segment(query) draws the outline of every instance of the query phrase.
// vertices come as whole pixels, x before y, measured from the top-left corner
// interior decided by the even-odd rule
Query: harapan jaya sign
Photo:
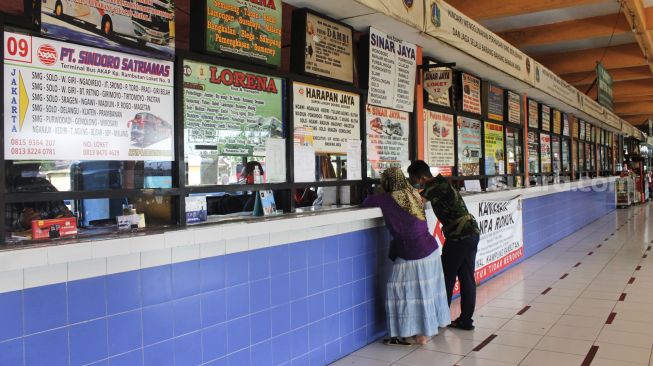
[[[293,106],[294,128],[302,130],[313,129],[313,145],[317,153],[346,155],[348,140],[360,140],[360,95],[343,91],[295,82],[293,86]]]
[[[12,160],[151,160],[170,161],[174,159],[173,140],[174,122],[173,63],[84,46],[13,33],[4,32],[4,123],[5,159]]]

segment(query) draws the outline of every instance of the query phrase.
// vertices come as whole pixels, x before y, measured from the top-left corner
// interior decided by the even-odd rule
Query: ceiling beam
[[[653,101],[653,95],[641,95],[639,96],[631,96],[615,97],[614,99],[614,103],[638,102],[641,101]]]
[[[643,0],[623,0],[623,4],[627,9],[624,14],[630,26],[636,30],[635,37],[642,51],[646,56],[648,60],[648,65],[653,72],[653,63],[650,62],[653,49],[653,38],[648,30],[648,26],[644,8]]]
[[[653,78],[653,74],[647,66],[638,66],[636,67],[632,67],[617,69],[612,69],[608,71],[612,77],[614,82],[648,79]],[[596,71],[589,71],[587,72],[583,72],[560,75],[563,79],[572,85],[577,86],[589,86],[594,80],[596,76]]]
[[[589,72],[594,70],[596,66],[596,62],[602,60],[602,65],[608,69],[616,69],[641,66],[647,66],[642,52],[637,42],[605,48],[597,48],[557,53],[545,55],[537,57],[538,61],[559,75],[581,72]]]
[[[505,0],[501,1],[479,0],[449,0],[447,2],[471,18],[477,20],[483,20],[520,15],[576,6],[605,2],[601,0],[532,0],[528,1],[520,0]]]
[[[616,103],[614,106],[614,112],[621,116],[633,115],[648,114],[653,114],[653,101],[643,102],[634,102]]]
[[[653,30],[653,7],[647,7],[649,8],[645,8],[643,14],[644,12],[645,21],[646,19],[647,30]]]
[[[646,124],[648,118],[653,118],[653,114],[642,114],[644,115],[629,116],[621,117],[629,123],[634,126],[640,126]]]
[[[631,28],[623,15],[619,14],[609,14],[611,15],[600,16],[561,22],[513,30],[497,34],[518,48],[546,44],[553,44],[570,41],[600,37],[608,37],[612,35],[614,29],[615,35],[631,32]]]
[[[653,95],[653,83],[647,80],[637,80],[633,81],[628,81],[616,83],[613,86],[613,96],[617,99],[622,97],[626,97],[648,95]]]

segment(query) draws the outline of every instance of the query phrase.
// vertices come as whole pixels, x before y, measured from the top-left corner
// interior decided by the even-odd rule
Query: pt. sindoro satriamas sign
[[[174,122],[173,63],[121,53],[14,33],[6,32],[4,36],[4,157],[9,160],[149,160],[170,161],[174,159],[173,140]]]
[[[282,107],[283,83],[282,79],[214,65],[185,60],[183,81],[185,154],[204,157],[231,156],[266,156],[266,141],[270,138],[283,138]]]
[[[192,0],[193,5],[194,26],[198,35],[204,34],[204,44],[200,45],[193,41],[194,35],[190,38],[196,48],[203,49],[210,53],[219,54],[228,57],[247,60],[256,63],[279,67],[281,59],[282,2],[278,0]]]

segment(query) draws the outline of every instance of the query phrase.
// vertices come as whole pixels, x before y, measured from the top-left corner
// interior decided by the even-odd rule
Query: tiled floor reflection
[[[615,211],[562,240],[478,288],[476,330],[470,332],[444,329],[425,346],[396,347],[373,344],[339,361],[333,365],[384,366],[396,365],[405,366],[503,366],[518,365],[541,366],[591,366],[610,365],[653,366],[653,258],[653,203]],[[451,316],[456,317],[459,305],[455,300]],[[490,341],[480,347],[490,337]]]

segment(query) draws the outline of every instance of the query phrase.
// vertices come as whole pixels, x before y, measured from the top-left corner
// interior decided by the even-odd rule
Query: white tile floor
[[[333,365],[382,366],[396,365],[403,366],[502,366],[519,365],[542,366],[609,366],[629,365],[653,366],[653,250],[653,203],[615,211],[548,248],[478,288],[475,319],[476,329],[470,332],[444,329],[425,346],[399,347],[385,346],[380,343],[372,344],[337,362]],[[452,319],[458,315],[459,302],[452,303]],[[479,350],[473,350],[490,337],[491,341]],[[521,315],[516,314],[527,306],[531,306]],[[551,287],[545,295],[541,293]]]

